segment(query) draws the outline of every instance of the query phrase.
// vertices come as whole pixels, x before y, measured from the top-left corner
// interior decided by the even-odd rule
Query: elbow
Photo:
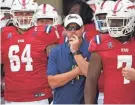
[[[50,85],[51,89],[55,89],[56,88],[55,84],[49,82],[49,87]]]
[[[58,84],[57,80],[55,80],[54,76],[48,76],[48,80],[49,86],[53,89],[57,88],[58,86]]]

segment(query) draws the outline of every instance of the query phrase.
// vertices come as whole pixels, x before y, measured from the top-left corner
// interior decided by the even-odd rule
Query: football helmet
[[[1,7],[0,12],[3,13],[10,13],[10,10],[14,0],[0,0],[0,9]]]
[[[11,17],[10,14],[10,10],[14,0],[0,0],[0,26],[1,28],[6,26],[9,21],[11,20],[10,17]]]
[[[86,3],[91,7],[94,12],[95,12],[97,8],[103,0],[88,0]]]
[[[107,13],[112,9],[110,9],[112,5],[113,6],[115,2],[110,0],[106,1],[102,1],[102,2],[97,8],[94,15],[94,20],[96,28],[96,30],[98,30],[100,32],[104,33],[108,32],[106,21],[106,17]]]
[[[109,33],[111,37],[118,37],[132,35],[135,30],[135,5],[129,0],[118,0],[115,4],[112,9],[107,15],[106,20],[107,18],[107,25]]]
[[[129,0],[130,1],[135,5],[135,0]],[[127,1],[127,0],[123,0],[123,1]]]
[[[45,18],[43,19],[48,18],[53,19],[53,24],[51,25],[55,25],[59,24],[59,16],[55,8],[49,4],[42,4],[38,7],[36,15],[36,22],[38,19]]]
[[[14,0],[13,4],[11,8],[11,13],[13,21],[13,24],[17,27],[21,29],[25,30],[33,26],[34,26],[35,22],[35,16],[38,5],[37,3],[32,0]],[[30,12],[33,14],[31,15],[26,16],[28,15],[22,15],[20,14],[25,12]],[[15,15],[18,13],[19,13],[19,15]]]

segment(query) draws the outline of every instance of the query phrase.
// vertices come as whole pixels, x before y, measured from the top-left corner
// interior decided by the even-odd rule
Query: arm
[[[89,64],[87,77],[86,80],[85,89],[84,93],[85,99],[85,104],[94,104],[94,102],[96,94],[98,81],[102,68],[102,63],[100,55],[96,53],[92,53],[91,56]]]
[[[71,70],[68,72],[61,74],[60,73],[59,69],[58,71],[58,66],[59,66],[57,62],[59,58],[58,53],[59,50],[61,50],[57,47],[59,46],[56,47],[51,50],[50,56],[49,54],[48,66],[47,70],[48,78],[49,86],[50,84],[51,88],[55,88],[60,87],[66,84],[80,74],[81,74],[80,70],[77,68],[79,67],[77,67],[72,70]]]
[[[69,82],[81,73],[79,71],[77,66],[76,68],[66,73],[54,75],[55,76],[50,75],[48,76],[48,80],[49,84],[51,87],[51,88],[55,89],[53,88],[57,88],[63,86]]]
[[[77,55],[74,55],[74,59],[75,59],[79,67],[79,68],[84,76],[86,77],[87,75],[88,67],[89,63],[85,60],[81,54]]]

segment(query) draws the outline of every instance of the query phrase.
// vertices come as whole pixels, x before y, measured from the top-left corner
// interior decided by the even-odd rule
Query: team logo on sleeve
[[[8,38],[12,38],[12,33],[8,33],[7,39]]]
[[[108,48],[112,48],[113,46],[112,42],[108,42]]]

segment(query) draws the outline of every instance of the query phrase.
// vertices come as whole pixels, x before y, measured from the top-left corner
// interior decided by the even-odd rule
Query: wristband
[[[73,53],[72,52],[73,57],[75,55],[80,55],[82,53],[78,50]]]

